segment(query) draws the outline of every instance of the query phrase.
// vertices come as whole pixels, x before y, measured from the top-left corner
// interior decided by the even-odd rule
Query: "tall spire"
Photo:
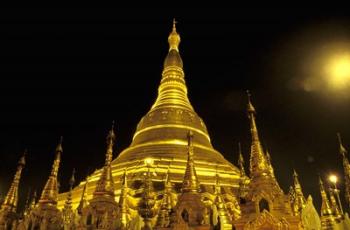
[[[188,139],[188,157],[186,169],[182,187],[182,192],[188,192],[195,193],[199,192],[199,185],[198,178],[195,169],[193,155],[194,157],[193,138],[193,134],[190,130],[187,137]]]
[[[187,88],[185,83],[183,67],[183,63],[179,51],[179,46],[181,39],[176,29],[176,23],[175,18],[173,22],[173,27],[171,32],[168,37],[169,49],[168,53],[164,61],[164,66],[162,74],[162,78],[161,83],[158,90],[158,96],[156,101],[152,107],[152,109],[160,107],[165,107],[177,105],[179,107],[185,108],[189,110],[193,111],[192,107],[187,96]]]
[[[72,189],[75,182],[75,169],[73,169],[72,175],[69,182],[70,187],[64,207],[62,211],[63,222],[66,229],[72,229],[74,224],[75,214],[73,211],[72,206]]]
[[[171,183],[169,177],[169,169],[164,180],[164,187],[165,187],[162,200],[161,203],[158,213],[158,215],[156,223],[156,227],[165,228],[169,226],[170,222],[170,214],[173,208],[172,206],[171,189]]]
[[[129,217],[129,212],[127,202],[128,187],[127,184],[127,170],[125,170],[122,179],[122,185],[120,197],[118,205],[119,207],[119,220],[120,228],[122,229],[127,228],[127,225],[130,220]]]
[[[220,184],[220,177],[218,173],[216,173],[216,179],[215,192],[215,196],[214,205],[216,206],[216,210],[219,221],[220,219],[220,224],[222,227],[222,229],[232,229],[232,221],[228,213],[226,205],[222,196]],[[217,225],[218,223],[214,224]],[[216,219],[215,222],[217,221]]]
[[[320,191],[322,200],[321,212],[321,216],[332,216],[333,214],[329,200],[323,184],[323,182],[321,178],[319,178]]]
[[[64,207],[66,210],[71,209],[72,209],[72,189],[75,182],[75,169],[73,169],[72,175],[70,179],[69,184],[70,188],[68,193],[66,202]]]
[[[88,206],[89,205],[87,195],[88,178],[88,176],[85,181],[85,182],[81,196],[81,198],[78,206],[77,209],[78,214],[81,215],[84,208]]]
[[[250,176],[253,177],[262,175],[271,174],[271,171],[269,166],[268,161],[263,151],[263,149],[260,142],[257,128],[255,118],[256,112],[254,107],[251,101],[251,95],[249,91],[247,91],[248,99],[247,111],[250,124],[251,137],[252,141],[251,145],[250,166]]]
[[[335,197],[334,192],[332,188],[329,188],[329,193],[331,208],[335,217],[340,217],[341,215],[341,213],[337,202]]]
[[[304,208],[306,204],[306,200],[302,191],[302,188],[299,181],[297,172],[294,169],[293,176],[294,185],[295,197],[295,202],[296,210],[300,213],[303,208]]]
[[[345,185],[345,197],[348,204],[350,207],[350,165],[349,160],[347,156],[347,151],[342,142],[342,139],[340,133],[337,133],[338,140],[339,144],[339,153],[342,155],[343,159],[343,165]]]
[[[331,206],[321,178],[319,178],[320,190],[321,195],[322,199],[321,212],[321,221],[322,229],[334,229],[335,220],[335,216]]]
[[[114,127],[114,123],[113,121],[112,126],[112,127],[108,134],[107,139],[107,148],[105,158],[105,164],[102,170],[101,176],[97,182],[96,188],[94,192],[94,197],[99,196],[109,196],[113,198],[114,200],[114,183],[112,175],[111,165],[113,152],[113,148],[115,139]]]
[[[240,171],[240,175],[241,177],[245,177],[246,176],[244,166],[244,159],[242,154],[241,145],[239,141],[238,146],[239,156],[238,160],[238,164]]]
[[[7,211],[12,212],[16,212],[18,200],[18,189],[22,171],[25,165],[25,160],[26,150],[23,155],[20,159],[18,163],[17,170],[9,190],[7,194],[1,207],[1,208],[0,212]]]
[[[39,205],[44,205],[46,204],[51,205],[55,205],[57,204],[58,186],[57,177],[61,159],[61,155],[63,151],[62,144],[63,140],[62,136],[55,150],[55,158],[49,178],[42,192],[41,196],[39,200]]]
[[[173,26],[172,31],[169,36],[168,38],[169,46],[169,51],[172,50],[174,50],[179,51],[178,46],[179,48],[179,42],[180,44],[181,39],[179,35],[176,30],[176,23],[177,23],[175,19],[173,19]]]

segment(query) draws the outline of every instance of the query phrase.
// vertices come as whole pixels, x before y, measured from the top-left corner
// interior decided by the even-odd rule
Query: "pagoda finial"
[[[85,183],[83,188],[80,201],[78,206],[77,209],[78,214],[81,215],[84,208],[88,206],[89,205],[87,197],[88,178],[87,176],[85,182]]]
[[[75,182],[75,168],[73,168],[72,174],[69,182],[70,188],[71,191],[73,187]]]
[[[114,121],[112,121],[112,125],[110,130],[107,136],[107,147],[106,156],[105,165],[110,165],[112,161],[113,155],[113,148],[115,139],[114,126]]]
[[[119,207],[119,215],[118,217],[121,229],[127,228],[127,224],[128,224],[130,220],[129,215],[129,208],[127,202],[128,189],[127,184],[127,169],[125,169],[122,179],[122,185],[120,197],[118,205]]]
[[[41,196],[39,200],[39,204],[44,204],[57,205],[58,188],[58,184],[57,177],[59,169],[61,159],[61,155],[63,151],[62,144],[63,138],[61,137],[59,142],[56,148],[55,153],[56,157],[55,158],[49,178],[42,192]]]
[[[29,209],[30,207],[30,210],[34,209],[36,204],[37,193],[36,190],[35,190],[32,197],[30,205]]]
[[[188,142],[188,157],[186,169],[182,187],[182,192],[190,192],[195,193],[199,192],[199,184],[198,179],[195,168],[194,161],[193,157],[194,157],[193,139],[193,135],[192,131],[189,131],[187,136]]]
[[[341,134],[338,132],[337,134],[339,145],[339,150],[340,154],[344,157],[346,156],[347,151],[342,142]]]
[[[67,210],[72,208],[72,189],[74,185],[75,181],[75,169],[73,169],[71,177],[69,181],[70,189],[68,193],[67,198],[65,205],[65,209],[67,209]]]
[[[251,101],[251,95],[249,91],[247,91],[248,99],[247,111],[249,120],[250,122],[251,140],[252,140],[251,146],[250,165],[250,176],[252,177],[264,174],[271,174],[273,177],[273,173],[267,159],[266,155],[265,155],[259,139],[258,130],[256,125],[255,116],[256,112],[254,107]]]
[[[350,165],[349,160],[347,156],[347,151],[344,146],[342,142],[342,139],[340,133],[337,133],[338,140],[339,144],[339,151],[343,158],[344,179],[345,183],[345,197],[348,204],[350,207]]]
[[[181,39],[178,33],[177,34],[176,25],[177,22],[174,18],[173,20],[173,24],[172,31],[169,36],[168,38],[169,46],[169,52],[170,50],[174,50],[178,51],[178,47],[181,40]]]
[[[241,177],[245,177],[246,176],[244,166],[244,160],[243,156],[240,142],[238,142],[238,151],[239,153],[238,164],[240,171],[240,173]]]
[[[104,196],[106,195],[110,196],[114,201],[114,184],[111,167],[112,157],[113,153],[113,149],[115,138],[115,134],[113,129],[114,127],[114,123],[113,121],[112,127],[107,136],[107,146],[105,164],[103,168],[99,179],[97,182],[96,188],[94,192],[94,197],[99,196]]]
[[[296,208],[299,212],[304,208],[306,204],[306,200],[302,191],[302,188],[300,183],[299,180],[297,172],[296,172],[294,168],[293,173],[294,190],[295,192],[295,202]]]
[[[25,162],[26,150],[25,150],[22,157],[20,159],[18,163],[17,169],[13,180],[9,190],[6,196],[2,205],[1,206],[0,212],[7,212],[5,211],[12,212],[16,212],[18,200],[18,189],[22,171],[25,165]]]
[[[333,214],[328,197],[326,191],[325,191],[322,179],[319,176],[319,181],[321,197],[322,199],[321,212],[321,216],[332,216]]]
[[[341,214],[338,204],[335,197],[333,189],[329,187],[329,193],[331,208],[333,212],[333,214],[337,217],[339,217]]]

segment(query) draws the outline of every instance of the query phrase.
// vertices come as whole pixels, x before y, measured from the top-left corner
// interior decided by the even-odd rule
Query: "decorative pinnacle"
[[[24,165],[25,167],[26,160],[25,162],[25,158],[27,154],[27,149],[25,149],[23,153],[23,155],[20,159],[18,163],[18,165],[23,167]]]
[[[73,168],[72,175],[69,182],[70,187],[70,191],[71,190],[75,182],[75,168]]]
[[[339,145],[339,151],[342,156],[345,157],[345,155],[347,152],[347,151],[343,145],[342,142],[341,134],[338,132],[337,134]]]
[[[63,142],[63,135],[62,137],[61,135],[60,140],[56,148],[56,152],[63,152],[62,144]]]
[[[176,31],[176,24],[177,22],[175,18],[173,18],[173,31],[177,32]]]
[[[169,48],[169,52],[170,50],[174,50],[178,51],[178,47],[181,40],[180,36],[179,35],[176,30],[176,23],[177,23],[175,19],[173,21],[173,26],[172,31],[169,36],[168,38]]]
[[[112,126],[108,134],[107,139],[107,143],[106,160],[105,165],[110,165],[111,161],[112,161],[113,153],[113,147],[115,139],[114,126],[114,121],[112,121]]]
[[[251,94],[249,90],[246,90],[247,95],[248,99],[248,105],[247,109],[248,113],[256,113],[256,111],[252,103],[251,102]]]

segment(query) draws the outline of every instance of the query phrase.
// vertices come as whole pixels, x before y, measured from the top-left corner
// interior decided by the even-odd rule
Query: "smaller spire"
[[[264,153],[259,137],[255,119],[255,113],[256,115],[255,109],[251,101],[251,95],[249,91],[247,91],[248,99],[247,111],[249,120],[250,121],[251,141],[251,145],[250,166],[250,175],[251,177],[270,174],[269,175],[274,178],[272,167],[269,163],[267,157]]]
[[[129,208],[127,202],[128,189],[127,184],[127,169],[125,169],[122,179],[122,185],[120,197],[118,205],[119,207],[119,214],[118,218],[119,220],[120,226],[122,229],[127,228],[127,225],[130,220],[129,215]]]
[[[16,212],[18,200],[18,189],[22,171],[25,165],[25,162],[26,150],[25,150],[22,157],[20,159],[18,163],[17,169],[13,180],[9,190],[4,200],[2,205],[0,211],[3,211]]]
[[[30,210],[33,210],[35,208],[36,204],[36,202],[37,194],[36,189],[33,194],[32,199],[30,205]]]
[[[81,215],[84,208],[88,206],[89,205],[87,197],[88,178],[87,176],[85,182],[82,192],[81,197],[79,204],[77,208],[78,214]]]
[[[304,208],[306,204],[306,200],[302,191],[302,189],[301,185],[299,181],[297,172],[294,169],[293,172],[293,179],[294,183],[295,199],[295,203],[297,211],[300,213],[303,208]]]
[[[65,205],[65,209],[67,210],[71,210],[72,208],[72,189],[74,185],[75,181],[75,169],[73,169],[72,174],[72,175],[69,181],[70,189],[68,193],[67,198]]]
[[[332,216],[333,214],[328,197],[326,191],[325,191],[322,179],[319,177],[320,192],[321,194],[322,199],[321,212],[321,216]]]
[[[112,161],[113,155],[113,148],[115,139],[114,126],[114,121],[112,121],[112,125],[110,130],[107,136],[106,143],[107,141],[107,147],[106,156],[105,165],[110,165]]]
[[[181,40],[180,36],[179,35],[176,30],[176,23],[177,23],[175,19],[173,19],[173,24],[172,31],[169,36],[168,38],[169,48],[169,52],[170,50],[174,50],[178,51],[178,47]]]
[[[329,187],[329,194],[331,206],[333,212],[336,217],[340,217],[341,213],[337,202],[335,197],[333,189]]]
[[[239,153],[238,164],[240,171],[240,175],[241,177],[245,177],[246,176],[244,166],[244,160],[241,147],[241,143],[239,141],[238,143],[238,151]]]
[[[72,174],[69,182],[70,188],[71,191],[73,187],[75,182],[75,168],[73,168]]]
[[[255,108],[252,103],[251,100],[251,94],[249,90],[246,90],[247,95],[248,99],[248,103],[247,110],[248,114],[250,113],[254,113],[255,115],[256,111]]]
[[[61,159],[61,155],[63,151],[62,145],[63,137],[61,136],[60,140],[56,148],[55,153],[55,158],[49,178],[45,185],[40,198],[39,200],[39,204],[44,204],[57,205],[58,189],[58,184],[57,177],[59,169]]]
[[[347,151],[342,142],[341,134],[338,132],[337,134],[339,145],[339,151],[342,156],[345,157],[347,153]]]
[[[94,197],[99,196],[108,196],[114,200],[114,182],[112,174],[111,164],[113,155],[113,149],[115,138],[114,127],[114,123],[113,121],[112,126],[112,127],[109,132],[106,139],[107,144],[107,148],[105,156],[105,164],[103,168],[99,179],[97,182],[96,187],[94,193]]]
[[[188,192],[195,193],[199,192],[199,184],[198,179],[195,168],[194,161],[193,156],[194,158],[193,138],[193,132],[189,131],[187,136],[188,142],[188,157],[186,169],[182,187],[182,192]]]

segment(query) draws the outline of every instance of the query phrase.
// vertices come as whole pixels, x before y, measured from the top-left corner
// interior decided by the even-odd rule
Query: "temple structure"
[[[265,151],[261,143],[256,122],[256,112],[249,93],[247,111],[250,127],[251,139],[249,175],[246,171],[240,145],[238,153],[238,168],[226,160],[223,155],[213,148],[204,122],[196,113],[188,99],[182,60],[180,55],[179,46],[181,40],[174,21],[172,30],[168,38],[169,49],[165,59],[157,98],[149,111],[139,122],[129,147],[125,149],[113,160],[116,137],[114,127],[109,130],[106,140],[106,151],[100,155],[104,155],[105,161],[104,165],[74,187],[75,181],[74,172],[69,182],[70,188],[68,192],[58,193],[58,177],[63,149],[61,140],[55,149],[55,157],[49,177],[37,202],[35,194],[31,201],[28,200],[23,211],[17,211],[18,191],[21,173],[25,163],[23,156],[20,161],[13,181],[0,210],[0,230],[109,230],[147,230],[151,229],[166,230],[184,230],[188,229],[205,230],[294,230],[347,229],[345,223],[348,218],[337,198],[339,191],[332,189],[328,194],[321,180],[320,187],[322,201],[321,220],[313,204],[311,195],[306,200],[297,174],[294,170],[292,185],[288,195],[283,191],[277,181],[269,152]],[[340,146],[346,178],[346,194],[349,199],[350,167],[346,151],[340,140]]]

